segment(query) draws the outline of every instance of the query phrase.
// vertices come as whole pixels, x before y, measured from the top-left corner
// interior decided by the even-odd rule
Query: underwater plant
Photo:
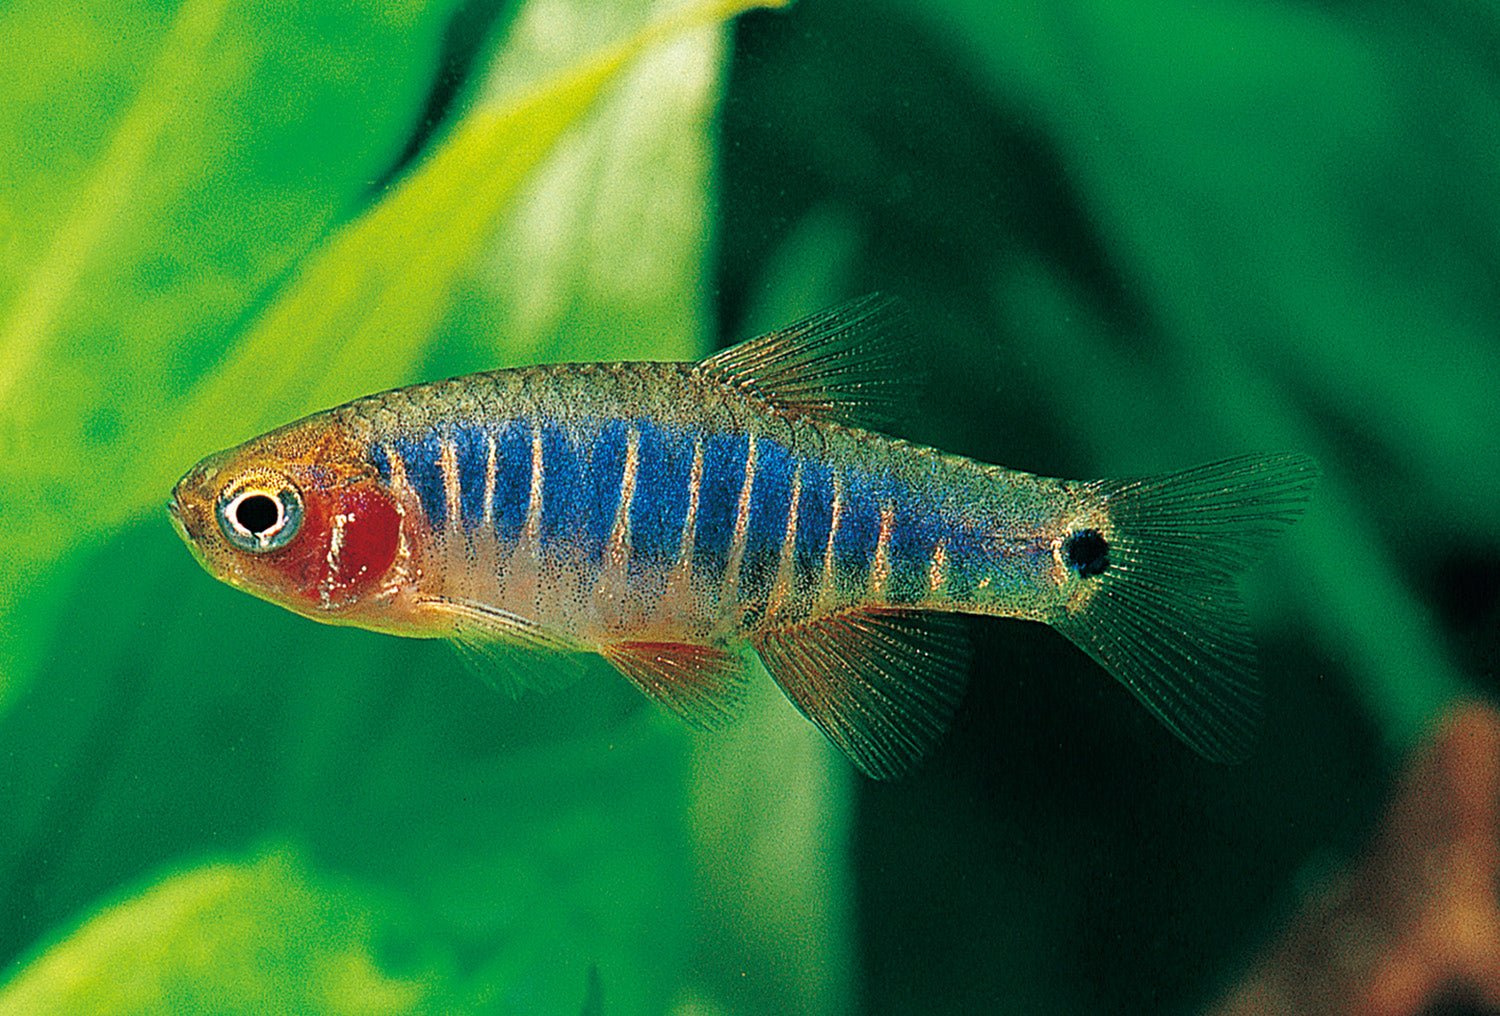
[[[1,14],[0,104],[0,1013],[180,1011],[725,1013],[1194,1011],[1295,967],[1303,927],[1300,900],[1338,900],[1388,842],[1375,832],[1397,771],[1454,701],[1493,696],[1500,626],[1500,470],[1491,407],[1500,336],[1500,18],[1459,0],[1359,6],[996,4],[983,0],[815,0],[741,15],[753,0],[467,0],[352,4],[14,0]],[[873,289],[899,295],[920,327],[909,356],[929,377],[909,438],[980,460],[1063,476],[1149,475],[1238,454],[1297,448],[1324,466],[1316,502],[1244,588],[1267,679],[1267,721],[1247,763],[1227,768],[1193,757],[1055,632],[1002,621],[980,633],[951,734],[903,781],[854,783],[851,768],[763,680],[751,682],[746,718],[718,735],[696,736],[602,671],[557,694],[497,695],[439,646],[314,625],[216,585],[196,568],[161,515],[165,492],[201,455],[341,401],[395,385],[530,362],[702,358],[719,346]],[[1466,958],[1423,974],[1476,978]],[[1479,858],[1490,841],[1479,833],[1452,841]]]
[[[662,1011],[691,985],[694,871],[717,852],[712,796],[695,791],[691,738],[607,694],[543,701],[525,719],[451,660],[307,639],[298,629],[245,623],[227,604],[184,592],[179,563],[159,554],[161,492],[204,441],[232,440],[298,410],[444,368],[627,349],[691,356],[709,340],[702,258],[709,234],[710,126],[720,86],[724,20],[749,3],[558,3],[252,7],[190,0],[173,8],[102,2],[59,15],[48,4],[10,4],[0,17],[6,49],[35,51],[37,62],[6,76],[4,216],[8,273],[0,302],[0,513],[7,524],[0,587],[0,713],[4,734],[0,941],[15,968],[0,1011],[234,1010],[393,1011],[578,1011],[594,969],[614,1011]],[[833,914],[812,879],[779,884],[790,908]]]

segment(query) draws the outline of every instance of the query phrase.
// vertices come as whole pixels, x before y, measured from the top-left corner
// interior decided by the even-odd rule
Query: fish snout
[[[187,540],[191,539],[181,508],[175,496],[168,499],[165,505],[168,515],[173,526],[181,537]]]
[[[209,485],[216,470],[210,470],[200,463],[182,477],[174,486],[166,503],[167,512],[174,528],[187,543],[195,546],[203,535],[204,523],[202,506],[212,501]]]

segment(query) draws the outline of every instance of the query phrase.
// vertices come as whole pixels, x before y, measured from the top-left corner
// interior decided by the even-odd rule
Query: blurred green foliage
[[[71,9],[25,0],[0,7],[0,41],[29,59],[0,61],[0,852],[0,1013],[173,1011],[504,1012],[716,1013],[1177,1011],[1206,999],[1372,822],[1392,760],[1447,700],[1493,690],[1500,626],[1500,471],[1491,394],[1500,366],[1500,14],[1484,3],[1211,5],[814,0],[738,20],[731,64],[716,23],[752,0],[239,6],[212,0],[165,5],[102,0]],[[1063,639],[1019,623],[983,628],[970,697],[940,755],[912,780],[851,790],[847,767],[770,691],[729,735],[694,738],[603,672],[560,694],[504,700],[455,665],[441,647],[313,626],[202,576],[153,507],[198,455],[344,398],[408,380],[538,359],[681,358],[872,288],[903,295],[929,341],[913,354],[934,391],[911,435],[966,454],[1054,475],[1149,472],[1252,449],[1297,448],[1318,454],[1328,477],[1309,516],[1250,583],[1272,707],[1257,759],[1230,771],[1191,759]]]
[[[335,888],[312,884],[290,859],[274,855],[247,865],[213,864],[162,880],[138,897],[103,911],[69,939],[19,975],[4,996],[5,1011],[34,1015],[90,1013],[101,1016],[149,1011],[208,1012],[299,1011],[357,1015],[410,1012],[424,992],[419,984],[388,979],[375,969],[369,953],[369,918]]]
[[[30,133],[72,129],[60,111],[79,103],[77,171],[55,175],[15,130],[5,222],[17,277],[5,309],[0,426],[5,442],[4,669],[1,673],[0,949],[19,962],[0,1011],[242,1011],[580,1011],[593,970],[609,1011],[662,1011],[678,1000],[747,991],[738,969],[757,966],[756,941],[714,951],[735,959],[735,981],[694,975],[695,879],[723,863],[712,788],[695,789],[692,737],[615,683],[513,704],[472,679],[443,649],[308,626],[204,582],[158,518],[133,525],[198,455],[323,405],[443,369],[475,369],[539,354],[597,356],[610,348],[599,322],[633,323],[646,353],[686,359],[707,344],[701,263],[707,239],[711,121],[719,87],[720,21],[749,2],[621,5],[605,20],[573,0],[460,14],[489,43],[443,38],[453,10],[280,8],[256,15],[189,0],[166,22],[122,5],[99,4],[70,42],[127,39],[121,50],[77,53],[133,80],[117,110],[69,93],[71,64],[35,93]],[[663,170],[631,183],[630,199],[672,213],[645,244],[629,202],[609,204],[622,218],[577,215],[572,194],[608,193],[619,158]],[[461,43],[474,59],[450,111],[429,109],[438,70]],[[821,976],[766,987],[816,1011],[833,983]],[[36,11],[9,9],[8,46],[59,29]],[[819,883],[781,879],[788,907],[827,912]],[[817,797],[810,813],[768,827],[801,828],[838,812],[841,783]],[[733,776],[747,787],[775,787],[753,753]],[[145,880],[148,888],[79,926],[92,907]],[[827,759],[806,751],[790,773],[817,778]],[[845,933],[835,926],[811,957],[836,953]],[[553,311],[538,315],[532,293],[555,293]],[[280,860],[255,862],[269,837]],[[418,133],[430,149],[405,157]],[[283,81],[278,67],[313,69]],[[358,48],[341,62],[323,49]]]
[[[1233,771],[1195,767],[1059,639],[1019,624],[985,628],[968,700],[945,752],[912,781],[860,789],[853,843],[866,1008],[871,1012],[1153,1012],[1189,1009],[1223,984],[1305,887],[1316,884],[1372,823],[1386,770],[1442,705],[1458,694],[1493,693],[1500,635],[1500,531],[1492,393],[1500,362],[1500,20],[1493,4],[1024,4],[827,1],[745,21],[725,114],[725,202],[719,274],[731,323],[813,264],[840,264],[839,292],[886,288],[907,297],[932,344],[921,352],[936,394],[914,436],[980,458],[1056,475],[1144,474],[1251,449],[1300,448],[1321,458],[1326,478],[1307,517],[1249,581],[1272,710],[1259,756]]]

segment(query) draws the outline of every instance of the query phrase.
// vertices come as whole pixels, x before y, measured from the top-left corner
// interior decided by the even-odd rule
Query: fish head
[[[322,622],[371,625],[371,614],[398,589],[403,547],[403,507],[353,441],[325,422],[305,421],[203,459],[177,482],[167,507],[173,525],[203,567],[222,582]]]

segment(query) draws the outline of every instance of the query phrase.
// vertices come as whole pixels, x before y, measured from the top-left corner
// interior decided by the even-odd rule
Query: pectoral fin
[[[531,620],[502,609],[468,600],[443,597],[426,597],[419,602],[419,608],[431,614],[470,668],[484,680],[515,696],[527,688],[551,689],[569,683],[581,673],[584,647],[563,635]]]

